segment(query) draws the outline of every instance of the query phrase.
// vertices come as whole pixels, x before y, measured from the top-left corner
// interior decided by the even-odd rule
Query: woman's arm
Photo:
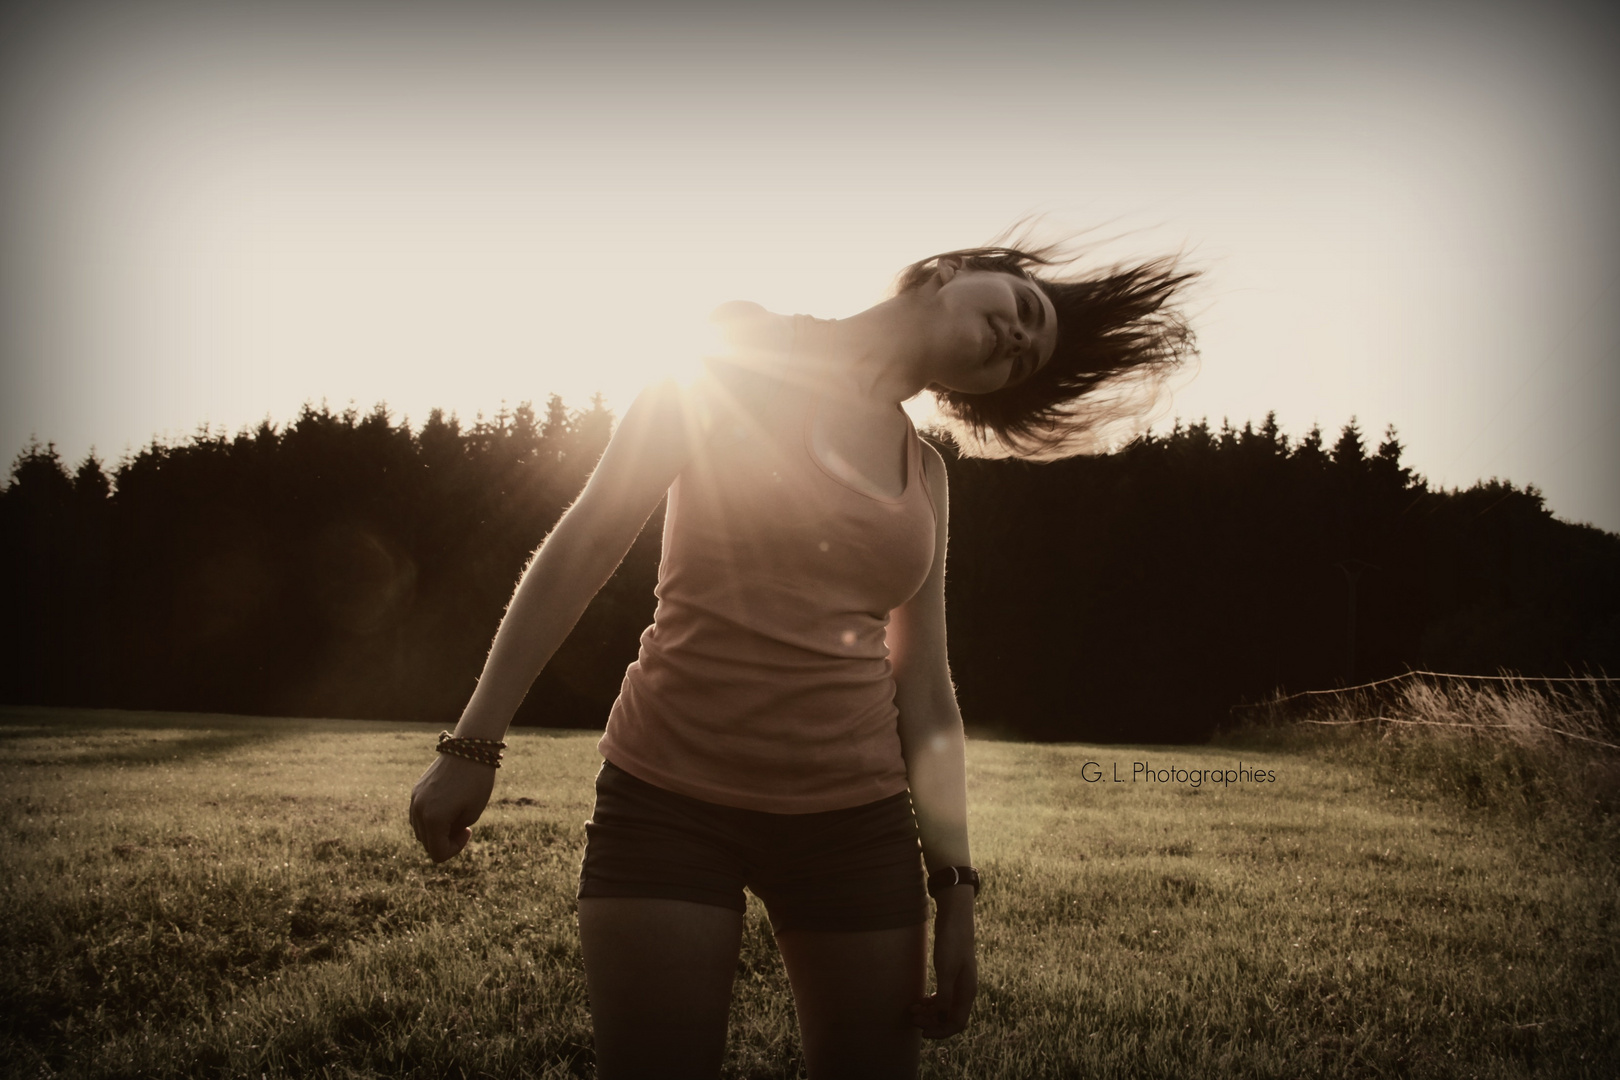
[[[455,729],[457,737],[502,740],[515,712],[533,682],[616,567],[677,474],[685,466],[701,433],[686,395],[671,381],[643,390],[624,416],[579,498],[563,515],[525,570],[502,619],[475,690]],[[477,762],[441,753],[419,780],[412,793],[411,820],[416,834],[434,861],[445,861],[463,848],[493,789],[494,769]]]
[[[930,871],[971,864],[968,838],[964,731],[947,663],[944,580],[948,527],[948,491],[944,464],[938,452],[924,443],[927,478],[936,509],[935,553],[931,570],[918,593],[891,614],[888,638],[895,682],[900,736],[926,865]],[[972,885],[960,885],[942,889],[936,899],[934,954],[936,993],[914,1009],[913,1020],[929,1038],[940,1038],[964,1030],[976,989]]]

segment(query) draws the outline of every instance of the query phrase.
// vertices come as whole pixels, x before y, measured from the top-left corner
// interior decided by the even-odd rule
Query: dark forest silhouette
[[[1325,687],[1420,667],[1461,672],[1552,674],[1620,669],[1620,536],[1554,519],[1537,491],[1493,480],[1464,491],[1436,491],[1405,467],[1392,429],[1371,453],[1353,419],[1330,447],[1318,429],[1291,441],[1269,416],[1260,429],[1195,424],[1138,440],[1116,454],[1044,464],[960,459],[945,446],[953,493],[948,599],[953,670],[969,723],[1037,739],[1181,741],[1205,737],[1235,703],[1282,689]],[[613,428],[602,402],[572,412],[554,395],[541,416],[527,404],[466,427],[436,411],[416,430],[379,407],[366,414],[307,406],[290,425],[149,445],[108,474],[93,454],[71,472],[50,445],[20,454],[0,501],[0,568],[5,576],[0,701],[20,703],[454,721],[472,688],[497,621],[526,558],[581,488]],[[518,712],[518,723],[600,728],[652,612],[662,512],[656,514]]]

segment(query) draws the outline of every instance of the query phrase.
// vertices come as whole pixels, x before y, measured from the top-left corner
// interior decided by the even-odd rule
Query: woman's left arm
[[[964,731],[950,675],[946,647],[944,579],[948,526],[948,496],[944,463],[938,452],[924,443],[924,463],[936,513],[935,553],[928,577],[916,595],[891,613],[888,637],[899,716],[899,732],[927,870],[971,865],[968,839]],[[967,884],[943,888],[935,899],[934,951],[935,993],[913,1007],[913,1021],[929,1038],[942,1038],[964,1030],[977,987],[973,916],[974,888]]]

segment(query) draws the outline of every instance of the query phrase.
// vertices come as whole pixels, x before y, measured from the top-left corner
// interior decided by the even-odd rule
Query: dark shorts
[[[806,814],[776,814],[717,805],[660,789],[605,762],[596,780],[596,805],[586,826],[587,840],[578,893],[579,897],[634,897],[688,900],[745,911],[745,886],[764,902],[774,930],[857,931],[891,929],[927,922],[929,909],[917,830],[908,791],[858,807]]]

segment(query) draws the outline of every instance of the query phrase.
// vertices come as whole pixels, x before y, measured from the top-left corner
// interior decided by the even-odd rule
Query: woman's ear
[[[962,259],[958,256],[944,256],[939,259],[935,272],[939,286],[947,285],[963,268]]]

